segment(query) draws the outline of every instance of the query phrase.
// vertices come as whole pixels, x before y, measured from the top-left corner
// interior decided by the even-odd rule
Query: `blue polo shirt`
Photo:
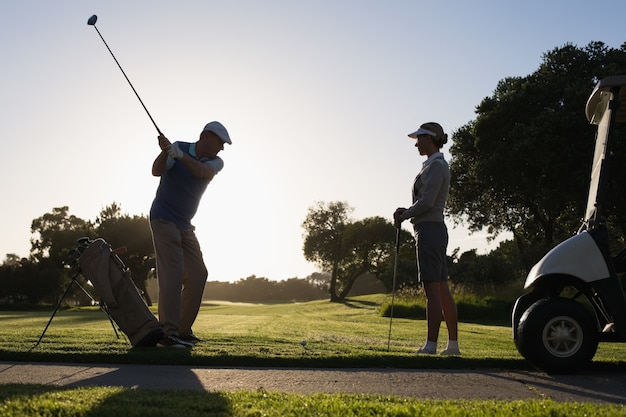
[[[184,229],[193,227],[191,221],[197,211],[202,196],[210,180],[193,176],[181,161],[176,161],[168,156],[166,170],[161,176],[158,188],[150,210],[150,220],[163,220],[172,222]],[[218,157],[212,159],[206,158],[199,159],[195,151],[195,143],[181,142],[175,142],[183,152],[204,163],[210,162],[217,174],[223,166],[223,161]]]

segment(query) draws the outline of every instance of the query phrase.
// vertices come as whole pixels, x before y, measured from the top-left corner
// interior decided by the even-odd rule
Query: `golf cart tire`
[[[517,299],[514,305],[512,313],[512,327],[513,339],[516,347],[519,351],[519,347],[518,330],[520,321],[522,316],[527,309],[536,302],[541,299],[545,298],[544,293],[537,291],[532,292],[528,293],[521,296]]]
[[[588,366],[596,352],[598,344],[598,333],[591,313],[578,302],[563,298],[550,298],[537,301],[525,311],[520,320],[517,331],[517,346],[519,353],[535,367],[551,374],[565,374],[575,372]]]

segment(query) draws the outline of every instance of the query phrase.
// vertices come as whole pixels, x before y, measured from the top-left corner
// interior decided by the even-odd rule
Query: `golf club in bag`
[[[163,135],[160,130],[137,92],[128,77],[124,71],[110,48],[102,36],[100,32],[96,26],[97,17],[96,15],[92,15],[87,22],[88,25],[93,26],[96,31],[104,43],[113,58],[132,89],[136,96],[139,100],[142,106],[159,134],[159,135]]]
[[[387,351],[391,350],[390,349],[390,343],[392,327],[394,308],[395,296],[396,282],[398,262],[399,255],[400,241],[400,236],[401,230],[400,225],[396,225],[396,233],[395,254],[393,275],[392,282],[392,298],[390,310],[390,318],[389,325],[388,340]]]

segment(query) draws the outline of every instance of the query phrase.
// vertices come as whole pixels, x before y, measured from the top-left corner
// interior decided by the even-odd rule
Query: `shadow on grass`
[[[352,299],[346,298],[345,300],[341,301],[341,304],[351,308],[369,308],[374,307],[380,305],[377,302],[358,299]]]
[[[156,391],[139,390],[127,388],[123,389],[107,387],[98,388],[95,393],[86,396],[74,387],[57,387],[49,385],[38,385],[9,384],[1,386],[0,395],[0,403],[4,404],[5,411],[12,412],[16,415],[25,412],[36,412],[40,415],[75,415],[77,403],[80,403],[85,415],[108,417],[116,417],[180,415],[182,410],[185,417],[208,416],[232,416],[236,414],[229,399],[219,393],[195,391],[163,390]],[[48,396],[55,397],[54,409],[50,409],[49,403],[40,399]],[[19,409],[24,406],[28,409]]]

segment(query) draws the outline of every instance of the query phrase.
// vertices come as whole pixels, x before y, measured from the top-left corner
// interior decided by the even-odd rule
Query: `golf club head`
[[[90,25],[95,25],[95,24],[97,20],[97,16],[95,15],[93,15],[88,19],[87,24]]]

